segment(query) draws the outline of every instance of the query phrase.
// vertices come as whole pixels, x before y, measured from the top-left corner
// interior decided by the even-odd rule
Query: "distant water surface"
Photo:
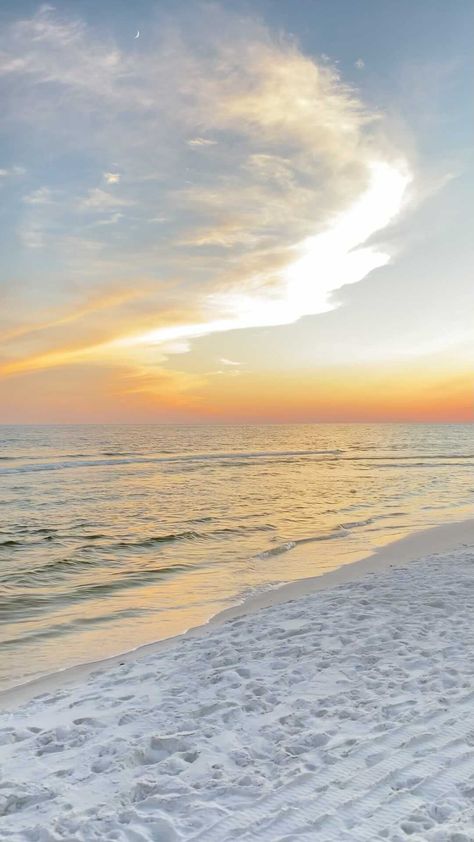
[[[325,425],[272,426],[2,426],[0,434],[0,687],[11,686],[77,663],[98,659],[185,631],[256,589],[320,573],[363,556],[378,546],[419,529],[471,515],[474,496],[474,454],[472,425]]]

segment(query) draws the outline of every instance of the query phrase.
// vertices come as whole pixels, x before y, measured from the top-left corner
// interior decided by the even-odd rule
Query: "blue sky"
[[[263,377],[271,393],[269,420],[278,402],[278,372],[294,378],[295,417],[318,416],[322,405],[299,406],[298,382],[318,395],[333,370],[338,392],[351,380],[355,363],[371,377],[390,370],[407,414],[406,385],[416,367],[418,385],[425,371],[430,413],[443,383],[464,381],[453,397],[453,417],[467,417],[467,373],[472,363],[472,249],[469,223],[473,184],[471,79],[474,71],[471,41],[474,8],[471,2],[309,0],[242,3],[78,2],[41,5],[30,2],[3,3],[0,14],[0,89],[5,111],[0,134],[0,281],[1,309],[0,394],[4,401],[4,420],[86,420],[191,420],[208,416],[232,418],[236,410],[229,397],[238,382],[241,405],[248,408]],[[414,394],[414,418],[421,412]]]

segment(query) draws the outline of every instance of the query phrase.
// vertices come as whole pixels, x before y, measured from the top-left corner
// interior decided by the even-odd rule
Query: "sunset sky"
[[[473,180],[473,57],[474,5],[471,0],[260,0],[249,2],[196,3],[172,0],[72,0],[51,5],[5,0],[0,6],[0,242],[0,422],[172,422],[473,420],[474,302],[472,216]]]

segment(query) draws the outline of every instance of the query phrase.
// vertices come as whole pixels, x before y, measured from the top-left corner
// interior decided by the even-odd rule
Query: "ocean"
[[[315,424],[305,425],[211,426],[105,425],[0,426],[0,688],[6,688],[78,663],[94,661],[182,632],[259,589],[326,572],[370,553],[373,549],[419,529],[471,516],[474,496],[473,425],[379,424]]]

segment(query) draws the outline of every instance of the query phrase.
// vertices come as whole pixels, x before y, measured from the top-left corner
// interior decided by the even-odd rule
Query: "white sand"
[[[63,677],[63,688],[49,682],[49,691],[18,708],[9,694],[12,712],[0,715],[0,840],[112,840],[174,842],[180,840],[290,842],[368,842],[375,839],[450,842],[474,841],[474,530],[472,522],[436,530],[396,543],[370,559],[319,579],[291,585],[252,601],[250,614],[232,617],[169,643]],[[399,565],[423,555],[416,564]],[[249,605],[231,611],[241,614]]]

